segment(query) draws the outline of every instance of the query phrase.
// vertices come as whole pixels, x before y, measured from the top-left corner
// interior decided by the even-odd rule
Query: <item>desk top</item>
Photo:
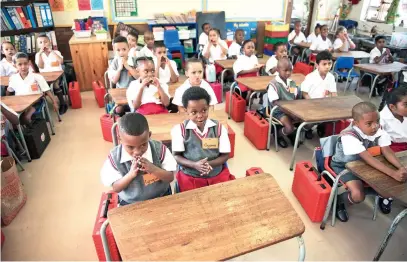
[[[225,60],[215,60],[215,63],[219,65],[221,67],[225,69],[229,69],[232,70],[233,68],[233,66],[234,62],[238,59],[229,59]],[[258,59],[259,63],[260,64],[264,64],[264,66],[267,62],[268,58],[264,57]]]
[[[350,51],[346,52],[335,52],[331,55],[333,55],[333,59],[337,59],[339,57],[352,57],[356,59],[359,59],[370,58],[370,54],[366,52],[362,51]]]
[[[364,71],[367,72],[377,74],[389,74],[399,72],[403,69],[401,68],[406,68],[407,64],[405,64],[398,62],[392,62],[394,63],[384,64],[355,64],[354,67]]]
[[[12,96],[5,96],[1,97],[1,101],[7,106],[11,108],[13,110],[18,113],[22,113],[23,112],[29,107],[39,100],[42,96],[42,94],[35,94],[33,95]]]
[[[287,101],[281,101],[279,100],[275,102],[283,111],[294,116],[298,118],[303,122],[315,122],[332,121],[344,119],[348,119],[352,117],[351,112],[353,106],[360,102],[364,101],[356,96],[353,95],[351,96],[330,97],[318,99],[306,99]]]
[[[236,81],[240,84],[244,85],[248,88],[254,91],[264,91],[266,90],[268,85],[275,77],[276,76],[260,76],[258,77],[251,77],[237,78]],[[297,86],[301,85],[305,78],[305,76],[301,74],[292,74],[290,78],[292,80],[296,83]]]
[[[109,221],[123,261],[136,260],[225,260],[287,240],[300,235],[305,231],[305,226],[273,177],[267,173],[256,175],[155,199],[112,209],[108,214]]]
[[[37,73],[34,74],[39,74],[43,76],[47,82],[54,82],[65,72],[61,71],[57,71],[53,72],[49,72]],[[8,86],[10,77],[6,76],[0,76],[0,81],[1,85]]]
[[[107,38],[108,39],[96,39],[96,37],[95,35],[91,35],[91,37],[82,38],[78,38],[73,35],[69,41],[69,43],[70,45],[75,44],[90,44],[104,42],[109,42],[113,41],[111,39],[110,33],[108,31]]]
[[[186,113],[169,113],[171,114],[147,115],[145,116],[149,124],[150,131],[152,132],[152,139],[161,141],[166,142],[171,141],[171,129],[176,125],[181,123],[188,118]],[[211,118],[219,121],[226,126],[228,117],[224,110],[215,110],[209,112],[209,118]]]
[[[127,88],[115,88],[113,89],[109,89],[109,93],[111,96],[113,101],[118,105],[123,105],[127,104],[127,100],[126,95]],[[184,83],[187,78],[187,77],[183,75],[179,77],[179,81],[178,82],[169,84],[169,91],[170,97],[174,97],[175,93],[175,90]]]
[[[367,164],[363,161],[354,161],[346,164],[346,168],[359,177],[381,195],[384,197],[390,197],[395,198],[401,201],[407,205],[407,183],[403,183],[399,182]],[[404,166],[407,166],[407,150],[402,152],[396,153],[396,155]],[[382,155],[376,158],[386,165],[395,169]]]

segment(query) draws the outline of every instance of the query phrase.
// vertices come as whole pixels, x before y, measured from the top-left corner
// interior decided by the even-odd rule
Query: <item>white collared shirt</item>
[[[129,57],[133,57],[135,58],[139,57],[139,50],[138,52],[137,47],[132,47],[129,51],[128,55]]]
[[[265,69],[266,71],[269,75],[273,75],[273,74],[270,73],[270,70],[277,66],[278,62],[278,61],[275,55],[274,55],[270,57],[267,62],[266,65]],[[278,75],[278,72],[275,72],[274,75],[276,75]]]
[[[153,51],[148,48],[146,44],[139,52],[139,57],[151,57],[153,58],[154,56]]]
[[[384,130],[388,133],[392,141],[396,143],[407,143],[407,117],[403,117],[403,122],[401,122],[396,118],[395,118],[393,114],[390,110],[387,105],[386,105],[380,113],[380,123],[383,129]]]
[[[149,86],[144,88],[141,100],[141,105],[150,103],[161,104],[162,104],[161,100],[160,100],[157,86],[150,84]],[[133,101],[136,99],[141,88],[141,79],[137,79],[137,80],[132,81],[126,92],[126,96],[131,112],[135,112],[134,111]],[[168,85],[164,83],[160,83],[161,87],[168,97],[170,97],[168,89]]]
[[[5,58],[3,58],[0,62],[0,76],[10,76],[16,73],[17,73],[17,69],[14,67],[13,63],[11,63]]]
[[[327,37],[325,41],[322,38],[320,34],[312,43],[310,47],[310,50],[322,51],[326,50],[330,48],[332,48],[332,43],[328,37]]]
[[[339,50],[343,52],[347,52],[349,51],[349,47],[350,47],[349,43],[347,40],[345,43],[339,38],[337,38],[334,42],[333,46],[334,50],[341,49]]]
[[[176,89],[173,100],[172,99],[172,104],[179,106],[183,106],[182,101],[182,97],[185,91],[192,86],[188,78],[181,86]],[[218,102],[215,93],[210,85],[204,80],[202,80],[200,86],[201,88],[205,89],[208,93],[210,95],[211,99],[210,105],[216,105]]]
[[[227,49],[228,49],[228,47],[225,41],[220,39],[219,40],[219,44],[215,46],[213,45],[211,45],[209,52],[210,53],[209,60],[210,62],[214,62],[216,60],[226,60],[227,58],[227,56],[223,54],[221,46],[222,46]],[[209,43],[208,43],[204,46],[203,53],[207,53],[206,52],[209,47]]]
[[[290,40],[294,39],[294,44],[300,44],[301,42],[305,42],[307,41],[305,36],[303,32],[300,31],[298,36],[296,36],[296,33],[294,29],[288,36],[288,41],[292,41]],[[295,40],[294,38],[295,36]]]
[[[272,102],[279,99],[278,93],[277,91],[277,87],[270,83],[268,87],[268,92],[267,90],[269,102]],[[292,81],[291,79],[287,79],[287,85],[277,74],[276,78],[275,78],[278,83],[282,84],[287,91],[289,91],[289,88]],[[295,90],[295,96],[297,96],[297,94],[298,90],[296,88]]]
[[[313,41],[317,39],[317,37],[314,32],[312,33],[307,37],[307,41],[308,43],[312,43]]]
[[[374,64],[375,63],[374,59],[377,57],[379,57],[384,53],[386,53],[387,48],[383,48],[383,50],[381,53],[380,50],[376,47],[372,49],[370,53],[370,58],[369,62]],[[387,56],[384,56],[381,61],[380,60],[378,64],[382,64],[387,63]]]
[[[17,74],[12,75],[9,80],[9,85],[7,89],[10,92],[15,92],[15,95],[22,95],[41,94],[44,92],[50,91],[50,88],[44,77],[42,75],[33,73],[30,72],[25,79],[22,79],[21,75],[17,73]]]
[[[352,135],[345,135],[341,137],[341,141],[343,146],[343,151],[345,155],[354,155],[359,154],[365,151],[366,151],[366,149],[361,141],[357,138]],[[381,147],[389,146],[391,144],[391,140],[389,134],[381,128],[379,128],[375,135],[371,136],[368,136],[363,133],[358,127],[354,126],[353,125],[354,130],[364,139],[367,139],[371,141],[375,141],[376,137],[380,137],[377,144]]]
[[[204,46],[208,44],[208,35],[206,33],[202,32],[199,37],[199,45],[200,45]]]
[[[239,55],[237,59],[234,63],[233,65],[233,69],[235,76],[236,77],[239,72],[246,70],[250,70],[255,68],[255,66],[259,64],[258,59],[255,55],[253,55],[249,57],[245,55]]]
[[[230,57],[234,56],[238,56],[241,55],[241,50],[242,46],[240,45],[235,41],[234,40],[230,46],[229,45],[228,52],[228,56]]]
[[[59,51],[57,50],[52,50],[47,57],[44,51],[41,55],[42,58],[44,63],[44,68],[39,68],[40,72],[46,72],[63,71],[61,63],[58,61],[58,57],[59,57],[63,59],[63,57]],[[38,68],[39,66],[40,53],[36,53],[35,59],[35,63],[37,64]]]
[[[107,188],[113,185],[113,183],[117,181],[123,177],[121,173],[113,166],[111,161],[109,157],[105,160],[102,168],[100,173],[102,182]],[[167,171],[176,171],[177,167],[177,163],[175,159],[167,147],[165,147],[165,154],[163,162],[161,164],[161,168]],[[123,147],[120,163],[124,163],[130,161],[132,161],[133,157],[129,155]],[[153,163],[151,147],[150,149],[150,144],[148,144],[148,148],[146,152],[141,156],[152,163]]]
[[[171,74],[170,69],[166,63],[164,70],[160,65],[158,75],[160,82],[167,83],[169,83],[171,78]],[[179,74],[177,69],[177,65],[175,61],[171,60],[169,61],[172,68],[176,75],[177,76],[179,77]],[[153,58],[155,66],[156,68],[158,63],[157,58],[155,55]]]
[[[172,142],[172,152],[185,152],[184,139],[182,135],[181,123],[172,128],[171,132]],[[221,133],[219,137],[219,153],[230,153],[231,149],[230,142],[228,135],[228,132],[225,126],[221,125]],[[213,127],[217,125],[212,120],[208,118],[205,124],[203,131],[201,132],[197,126],[193,121],[189,121],[185,128],[186,129],[191,129],[196,131],[199,135],[204,136],[208,133],[209,128]]]
[[[311,73],[306,76],[305,79],[301,85],[301,91],[304,92],[308,93],[308,94],[312,99],[319,98],[323,98],[327,96],[327,90],[331,93],[335,93],[337,92],[336,81],[335,83],[335,78],[329,71],[324,80],[320,75],[318,69],[316,69]]]

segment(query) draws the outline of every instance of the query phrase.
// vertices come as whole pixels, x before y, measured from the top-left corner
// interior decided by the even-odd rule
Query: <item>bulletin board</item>
[[[232,41],[234,40],[234,36],[235,32],[237,29],[241,29],[244,31],[245,35],[245,40],[252,39],[256,39],[257,31],[257,22],[226,22],[226,39]]]
[[[283,21],[285,17],[286,4],[286,0],[221,0],[207,0],[207,11],[215,11],[224,10],[226,14],[226,20],[231,21],[265,21],[263,20]]]

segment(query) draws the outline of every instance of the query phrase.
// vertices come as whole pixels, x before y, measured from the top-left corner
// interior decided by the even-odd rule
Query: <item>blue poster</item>
[[[257,22],[226,22],[226,26],[227,40],[231,40],[231,42],[234,38],[234,33],[236,29],[240,29],[244,30],[245,34],[245,39],[254,39],[256,38],[257,30]]]
[[[91,0],[91,9],[94,10],[103,10],[103,0]]]

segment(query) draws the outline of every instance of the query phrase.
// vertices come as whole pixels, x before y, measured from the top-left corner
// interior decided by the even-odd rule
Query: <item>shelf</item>
[[[54,29],[54,26],[50,26],[50,27],[29,28],[22,29],[18,30],[15,30],[1,31],[1,36],[9,36],[25,34],[34,33],[39,33],[52,30]]]
[[[1,1],[0,3],[1,7],[12,6],[25,6],[34,3],[48,3],[48,0],[24,0],[22,1]]]

